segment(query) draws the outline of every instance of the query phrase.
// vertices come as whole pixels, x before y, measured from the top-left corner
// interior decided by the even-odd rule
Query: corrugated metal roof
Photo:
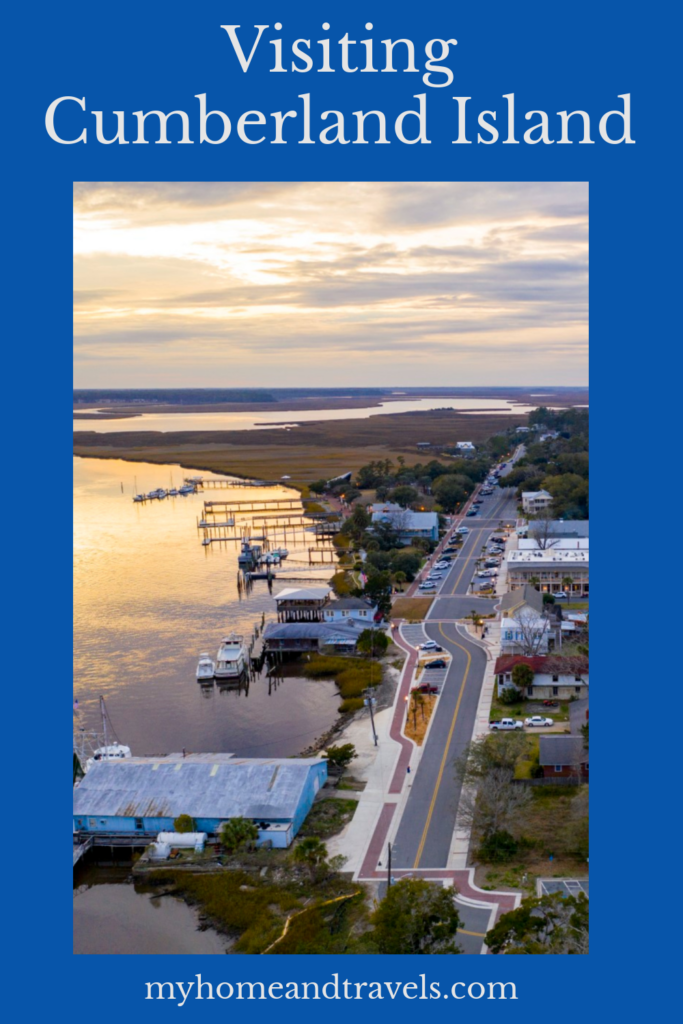
[[[303,639],[320,638],[324,640],[339,636],[349,639],[357,639],[362,626],[349,620],[341,623],[307,622],[281,623],[270,623],[266,625],[263,635],[265,640],[286,639]]]
[[[219,753],[155,758],[134,758],[95,763],[74,791],[73,814],[82,816],[175,817],[184,813],[196,818],[228,818],[238,816],[256,819],[293,818],[300,803],[308,776],[313,767],[322,763],[320,759],[239,759]]]

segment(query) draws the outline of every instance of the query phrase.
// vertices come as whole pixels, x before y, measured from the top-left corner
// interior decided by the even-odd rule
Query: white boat
[[[195,492],[195,486],[187,484],[178,489],[178,493],[183,495],[190,494]]]
[[[196,671],[196,677],[198,681],[208,681],[213,680],[215,673],[215,663],[208,653],[201,653],[199,659]]]
[[[85,769],[86,773],[90,769],[95,762],[104,760],[104,761],[124,759],[132,757],[131,748],[116,742],[99,748],[95,749],[92,756],[86,760]]]
[[[246,668],[246,651],[243,636],[233,633],[223,639],[218,650],[215,668],[215,679],[237,678],[243,674]]]

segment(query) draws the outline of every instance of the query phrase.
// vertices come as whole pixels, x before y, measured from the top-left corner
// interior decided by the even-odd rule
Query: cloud
[[[74,186],[75,378],[81,386],[135,386],[142,378],[169,385],[212,383],[222,374],[239,373],[241,384],[284,383],[387,383],[388,368],[396,361],[405,377],[391,383],[451,384],[454,365],[459,367],[457,383],[582,383],[587,375],[587,184],[581,183],[78,183]],[[341,376],[329,382],[328,366]]]

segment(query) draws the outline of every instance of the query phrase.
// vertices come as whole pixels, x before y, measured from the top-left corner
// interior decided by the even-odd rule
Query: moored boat
[[[196,671],[196,677],[198,681],[212,681],[214,677],[216,667],[215,663],[208,653],[201,653],[199,659]]]
[[[233,633],[223,639],[218,650],[214,674],[216,679],[237,678],[243,674],[246,668],[246,651],[243,636]]]

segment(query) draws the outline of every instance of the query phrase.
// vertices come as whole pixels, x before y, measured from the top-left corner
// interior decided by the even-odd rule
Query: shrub
[[[518,849],[518,843],[510,833],[505,830],[501,830],[492,833],[482,840],[479,847],[479,858],[485,862],[492,863],[501,863],[508,862],[513,859]]]
[[[236,853],[240,848],[257,839],[258,835],[258,830],[253,822],[241,817],[235,817],[224,823],[220,831],[220,836],[221,844],[228,853]]]
[[[361,709],[364,705],[364,701],[363,698],[349,698],[344,700],[343,700],[338,709],[339,713],[351,713]]]
[[[500,690],[498,699],[500,703],[506,705],[511,705],[519,703],[523,698],[523,694],[514,687],[505,687]]]
[[[531,766],[529,774],[532,779],[544,778],[544,772],[543,767],[538,763],[536,763]]]
[[[174,821],[174,830],[178,833],[191,833],[195,831],[195,822],[193,818],[186,814],[180,814]]]

